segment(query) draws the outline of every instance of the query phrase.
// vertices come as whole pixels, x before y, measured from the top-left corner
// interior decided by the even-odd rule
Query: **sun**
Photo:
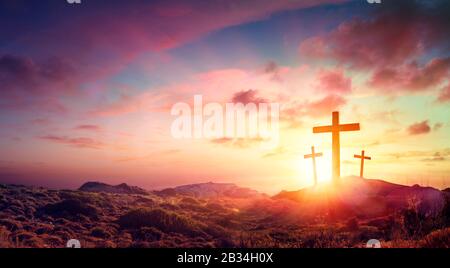
[[[331,158],[331,151],[324,151],[322,156],[316,158],[316,164],[318,183],[326,183],[331,182],[332,177]],[[304,159],[302,156],[299,160],[300,163],[299,168],[300,177],[303,185],[313,185],[314,181],[313,176],[314,178],[312,159]]]
[[[331,152],[327,152],[325,151],[323,156],[319,158],[316,159],[316,164],[318,180],[319,183],[324,182],[331,182],[332,180],[332,165]]]

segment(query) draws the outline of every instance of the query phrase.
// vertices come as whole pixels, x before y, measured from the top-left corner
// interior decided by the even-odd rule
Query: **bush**
[[[162,231],[167,232],[172,232],[184,234],[194,236],[199,234],[199,231],[195,223],[194,223],[189,219],[185,217],[159,209],[147,210],[149,209],[137,209],[129,212],[119,218],[118,223],[123,229],[138,229],[144,227],[154,227]]]
[[[4,227],[0,226],[0,248],[8,248],[13,246],[10,240],[10,232]]]
[[[105,228],[97,227],[96,227],[91,230],[91,236],[99,238],[107,239],[111,237],[112,236],[110,232],[109,231],[104,229]]]
[[[352,231],[357,231],[359,228],[359,223],[357,219],[356,218],[352,218],[347,221],[346,226],[347,230]]]
[[[164,234],[159,230],[153,227],[143,227],[132,233],[132,235],[134,240],[152,242],[161,240]]]
[[[425,215],[424,215],[417,210],[419,209],[413,208],[409,208],[404,210],[402,214],[403,222],[403,226],[406,233],[407,234],[412,238],[416,237],[422,234],[423,232],[423,224],[425,220]]]
[[[12,231],[16,231],[22,229],[23,227],[21,223],[14,220],[6,219],[0,219],[0,226],[4,226],[7,230]]]
[[[179,203],[184,204],[199,205],[200,203],[199,201],[193,198],[189,197],[185,197],[181,199]]]
[[[429,248],[450,248],[450,228],[446,228],[441,230],[435,231],[426,236],[422,239],[420,243],[420,247]]]
[[[94,219],[98,219],[98,213],[96,208],[90,205],[84,203],[79,200],[73,199],[65,200],[58,203],[45,205],[45,206],[40,208],[37,212],[38,216],[47,215],[58,218],[64,218],[72,220],[78,220],[80,215],[88,217]]]
[[[448,193],[445,198],[445,203],[441,213],[441,218],[442,216],[443,223],[445,226],[446,227],[450,227],[450,196]]]

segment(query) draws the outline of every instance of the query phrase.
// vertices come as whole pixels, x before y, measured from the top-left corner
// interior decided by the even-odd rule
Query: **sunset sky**
[[[101,181],[113,184],[124,182],[151,189],[201,182],[230,182],[270,193],[312,185],[311,161],[303,159],[313,145],[325,156],[317,159],[319,181],[326,181],[331,175],[331,134],[312,134],[312,126],[331,124],[331,111],[340,111],[341,123],[361,123],[361,131],[341,134],[341,172],[343,176],[359,174],[359,161],[352,156],[364,150],[373,159],[365,163],[365,177],[407,184],[417,183],[442,188],[450,185],[450,1],[383,0],[381,4],[370,4],[363,0],[262,0],[194,1],[82,0],[82,4],[69,4],[64,0],[40,1],[0,0],[0,182],[37,185],[58,188],[75,188],[87,181]],[[276,148],[261,148],[259,139],[173,139],[170,130],[173,119],[169,109],[177,102],[192,103],[195,94],[201,94],[205,102],[280,102],[280,141]]]

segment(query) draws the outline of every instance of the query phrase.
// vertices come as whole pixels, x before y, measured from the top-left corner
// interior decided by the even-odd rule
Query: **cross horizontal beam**
[[[354,157],[357,158],[361,159],[363,157],[360,155],[356,155],[355,153]],[[364,155],[364,159],[371,160],[371,157],[365,156]]]
[[[316,153],[314,154],[310,154],[304,155],[304,159],[315,157],[320,157],[324,155],[321,153]]]
[[[351,131],[356,131],[360,130],[360,124],[358,123],[353,123],[351,124],[343,124],[336,126],[323,126],[313,127],[313,133],[323,133],[332,132]]]

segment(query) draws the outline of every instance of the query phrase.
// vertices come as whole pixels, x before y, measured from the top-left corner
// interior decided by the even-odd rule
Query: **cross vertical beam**
[[[339,180],[340,176],[340,132],[333,129],[332,132],[332,174],[333,182],[337,182]],[[333,112],[332,115],[332,126],[334,127],[339,125],[339,112]]]
[[[345,124],[340,124],[339,116],[339,112],[336,111],[332,113],[332,126],[321,126],[313,128],[313,133],[323,133],[332,132],[332,174],[333,182],[336,183],[339,181],[340,177],[340,131],[357,131],[361,129],[359,123]]]
[[[312,153],[310,154],[304,155],[304,157],[305,159],[310,158],[312,158],[313,168],[314,182],[314,186],[316,186],[318,182],[317,176],[316,165],[316,157],[320,157],[324,154],[320,153],[315,153],[315,150],[313,145],[311,148]]]

